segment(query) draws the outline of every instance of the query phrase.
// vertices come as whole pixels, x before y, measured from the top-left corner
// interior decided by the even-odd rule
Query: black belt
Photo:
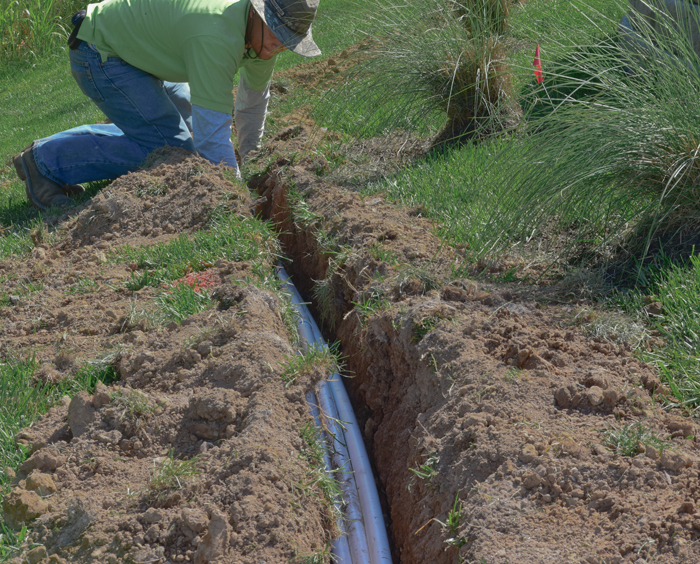
[[[72,16],[71,21],[74,28],[68,39],[67,43],[70,49],[74,50],[78,49],[83,42],[83,40],[78,39],[77,36],[80,29],[82,23],[86,16],[86,10],[81,10]]]

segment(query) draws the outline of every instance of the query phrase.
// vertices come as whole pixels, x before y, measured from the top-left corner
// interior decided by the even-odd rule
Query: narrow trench
[[[442,284],[459,250],[445,250],[427,223],[406,210],[324,183],[307,161],[291,166],[283,158],[248,186],[261,196],[256,211],[275,225],[283,252],[289,260],[284,266],[313,313],[327,341],[340,343],[350,377],[345,380],[380,493],[393,559],[397,564],[561,561],[600,564],[633,563],[646,547],[633,545],[646,525],[628,506],[633,491],[653,491],[640,507],[645,514],[667,514],[667,519],[688,529],[688,540],[698,535],[684,509],[672,509],[677,491],[689,492],[697,482],[697,465],[684,453],[660,458],[656,449],[630,463],[613,456],[602,441],[626,418],[645,416],[663,433],[678,432],[684,422],[664,413],[652,395],[662,386],[652,369],[633,358],[627,345],[590,337],[572,325],[570,306],[542,305],[528,292],[517,295],[508,288],[480,286],[466,278]],[[659,535],[652,543],[666,553],[684,555],[667,562],[700,561],[697,557],[686,559],[685,545]],[[590,538],[601,540],[585,560],[566,556],[589,548]],[[696,437],[689,423],[682,436]],[[391,253],[396,253],[396,270],[392,272]]]
[[[339,342],[341,346],[341,356],[348,345],[338,331],[330,328],[324,324],[316,301],[313,296],[314,280],[322,279],[326,272],[320,273],[312,267],[318,267],[317,261],[308,261],[309,254],[314,251],[308,247],[311,238],[308,232],[291,234],[282,227],[278,227],[285,261],[283,265],[308,308],[322,334],[325,341],[329,343]],[[352,376],[343,380],[358,423],[371,466],[380,501],[390,547],[392,561],[398,564],[401,560],[399,549],[392,525],[391,514],[385,486],[386,478],[379,474],[375,457],[373,435],[367,433],[366,426],[372,411],[357,392],[357,382]],[[256,179],[249,184],[249,189],[262,193],[266,180],[275,178],[272,175]],[[277,227],[283,224],[274,216],[273,207],[263,204],[259,209],[266,220],[275,219]],[[353,375],[353,367],[367,363],[364,361],[358,361],[352,356],[345,356],[343,360],[350,374]],[[285,198],[285,185],[276,185],[282,189],[278,196]],[[344,304],[345,308],[353,308],[352,304]]]

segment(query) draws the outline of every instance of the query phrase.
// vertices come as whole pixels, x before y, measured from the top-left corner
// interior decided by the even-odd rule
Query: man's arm
[[[207,109],[196,105],[192,105],[193,133],[196,151],[203,157],[215,164],[222,163],[236,169],[238,168],[231,138],[231,131],[232,119],[230,114]]]
[[[236,97],[234,114],[238,139],[240,156],[243,161],[249,152],[258,148],[263,134],[265,121],[270,94],[269,82],[263,91],[252,90],[241,73]]]

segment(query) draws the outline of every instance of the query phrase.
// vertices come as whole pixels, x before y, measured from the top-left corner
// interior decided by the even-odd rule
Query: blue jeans
[[[61,184],[74,184],[115,178],[137,169],[147,155],[155,149],[166,145],[182,147],[193,153],[195,149],[191,133],[191,109],[188,84],[182,83],[166,83],[118,58],[109,58],[102,64],[100,54],[84,41],[78,49],[70,51],[72,73],[82,92],[94,102],[113,123],[80,126],[36,141],[34,145],[34,156],[40,171],[43,175]]]

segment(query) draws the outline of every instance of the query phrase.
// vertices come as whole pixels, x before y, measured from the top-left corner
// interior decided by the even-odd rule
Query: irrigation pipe
[[[336,556],[338,564],[351,564],[355,562],[352,559],[344,521],[341,515],[342,508],[338,502],[335,506],[336,511],[339,516],[336,523],[341,536],[333,541],[332,553]],[[319,408],[316,404],[314,394],[310,391],[306,397],[312,415],[317,428],[322,430],[321,414]],[[328,449],[324,448],[323,456],[326,469],[329,472],[332,468],[331,461],[328,453]]]
[[[339,374],[335,373],[319,385],[317,395],[330,437],[332,462],[340,472],[340,484],[346,504],[345,511],[345,521],[348,527],[338,527],[347,531],[347,543],[350,553],[348,559],[344,560],[342,543],[334,542],[333,551],[340,564],[392,564],[391,554],[377,489],[360,430],[348,396]],[[327,346],[314,320],[299,293],[282,267],[278,267],[278,275],[291,294],[291,300],[299,315],[299,335],[306,345]],[[313,402],[309,401],[311,409],[314,414]]]
[[[318,398],[321,408],[326,416],[326,427],[329,432],[329,439],[333,454],[332,458],[334,467],[338,469],[340,485],[346,505],[345,516],[349,547],[352,562],[370,562],[369,550],[366,533],[362,516],[360,500],[350,458],[332,392],[327,382],[321,382],[318,392]]]

